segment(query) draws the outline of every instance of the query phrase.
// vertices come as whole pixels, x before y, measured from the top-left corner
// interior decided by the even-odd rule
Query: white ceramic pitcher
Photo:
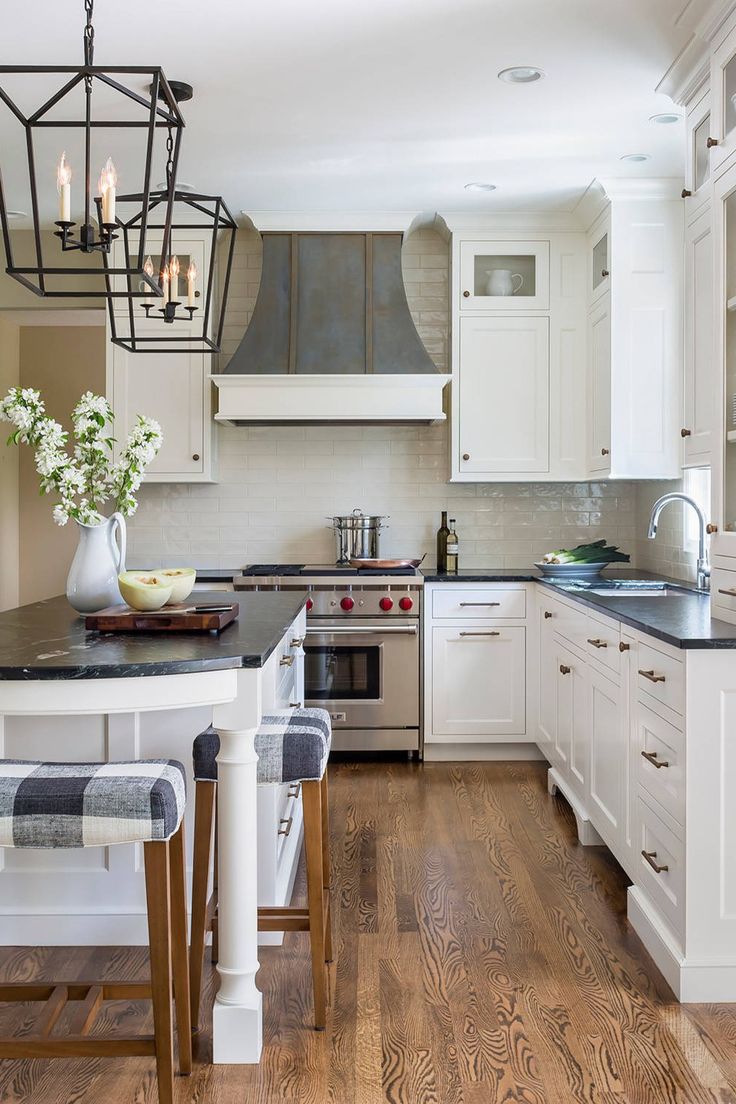
[[[80,613],[92,613],[122,602],[117,575],[125,570],[126,540],[126,523],[122,514],[117,512],[94,526],[78,522],[79,542],[68,576],[66,595],[71,606]]]
[[[513,272],[509,269],[494,269],[490,270],[486,270],[485,274],[488,278],[486,288],[488,296],[511,296],[517,294],[523,285],[524,281],[522,275]]]

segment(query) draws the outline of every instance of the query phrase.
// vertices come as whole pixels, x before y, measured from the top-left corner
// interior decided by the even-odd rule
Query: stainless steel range
[[[405,750],[419,755],[421,748],[420,670],[420,622],[423,579],[417,571],[409,568],[380,573],[333,565],[252,565],[234,579],[235,590],[292,589],[307,590],[307,637],[305,643],[305,704],[327,708],[333,720],[333,747],[337,750],[373,751],[378,750]]]

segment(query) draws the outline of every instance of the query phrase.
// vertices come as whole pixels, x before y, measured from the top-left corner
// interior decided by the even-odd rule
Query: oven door
[[[324,708],[330,713],[335,728],[416,728],[419,722],[419,632],[417,623],[382,625],[317,627],[308,625],[305,643],[305,703]]]

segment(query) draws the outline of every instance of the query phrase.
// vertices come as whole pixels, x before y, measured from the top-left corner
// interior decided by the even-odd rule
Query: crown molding
[[[540,210],[529,212],[520,211],[470,212],[442,212],[440,217],[451,232],[495,231],[500,232],[561,232],[578,231],[580,227],[579,221],[573,212]]]
[[[241,227],[266,232],[366,232],[395,231],[406,233],[417,217],[416,211],[302,211],[240,211],[238,222]]]
[[[668,95],[679,105],[687,104],[703,88],[709,77],[710,51],[723,33],[726,25],[736,12],[736,0],[688,0],[673,22],[675,27],[684,29],[690,34],[689,38],[656,87],[656,91]]]

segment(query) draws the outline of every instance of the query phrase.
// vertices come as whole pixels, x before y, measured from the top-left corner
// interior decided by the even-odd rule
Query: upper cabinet
[[[550,303],[550,262],[548,241],[463,241],[460,245],[460,293],[459,308],[463,311],[508,310],[548,310]]]
[[[608,292],[610,285],[610,252],[609,248],[610,230],[608,221],[604,217],[589,236],[589,287],[591,299],[595,302]]]
[[[711,149],[708,144],[711,134],[711,92],[707,90],[697,96],[687,109],[686,116],[686,141],[685,188],[683,193],[688,221],[696,216],[703,204],[709,200],[711,187]]]
[[[711,55],[711,106],[710,133],[706,137],[706,144],[710,152],[710,167],[714,171],[736,151],[736,26],[732,18],[730,28],[723,39]]]
[[[709,466],[712,458],[712,441],[716,412],[717,377],[715,369],[715,351],[714,330],[716,318],[713,287],[714,267],[711,205],[707,204],[696,219],[689,223],[685,231],[684,414],[681,434],[683,441],[683,467]]]

